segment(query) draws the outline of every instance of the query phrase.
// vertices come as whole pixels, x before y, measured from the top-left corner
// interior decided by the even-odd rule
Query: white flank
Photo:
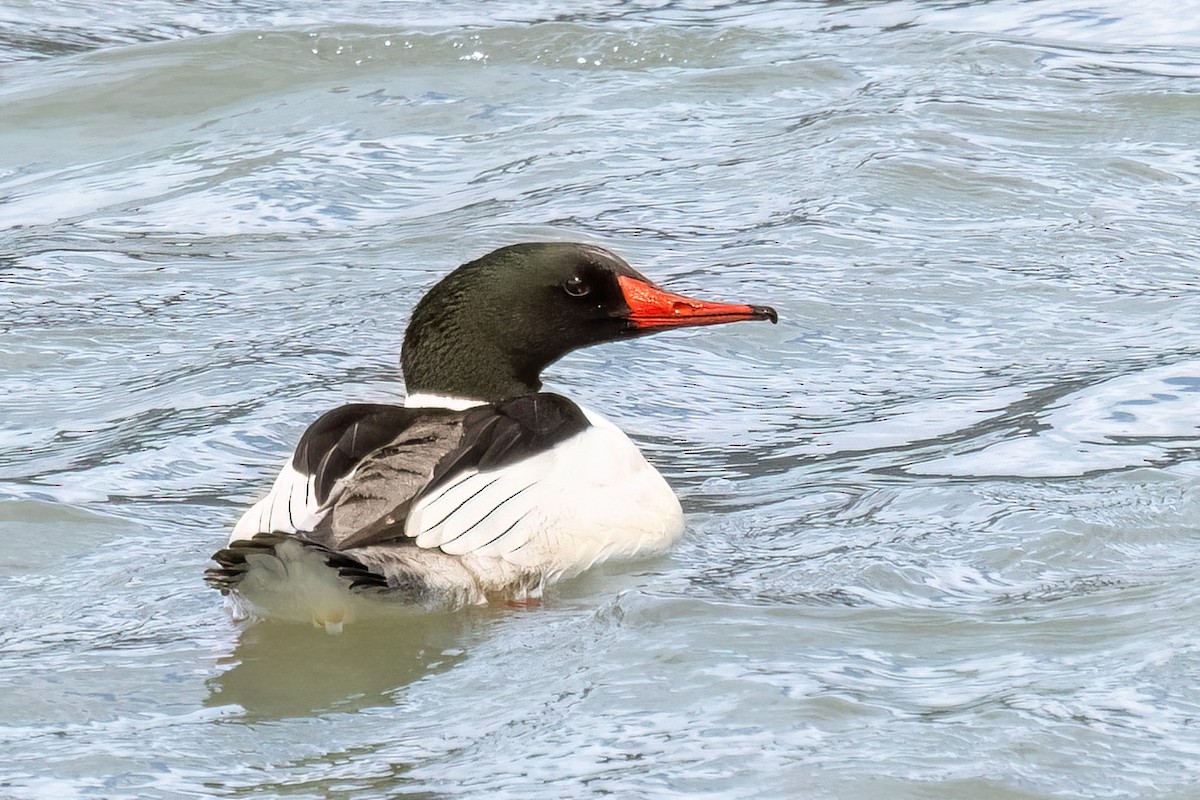
[[[599,562],[659,553],[676,541],[683,530],[682,510],[672,490],[626,435],[597,413],[583,409],[592,426],[551,449],[498,471],[468,473],[417,503],[410,513],[405,530],[421,547],[436,548],[469,561],[483,583],[488,583],[488,561],[498,561],[544,575],[549,581],[576,574]]]
[[[229,542],[252,537],[255,533],[278,531],[292,533],[311,530],[319,519],[314,476],[304,475],[295,470],[290,456],[275,481],[269,493],[246,512],[234,527]]]

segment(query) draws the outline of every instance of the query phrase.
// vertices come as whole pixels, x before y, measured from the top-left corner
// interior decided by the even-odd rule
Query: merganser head
[[[567,353],[585,346],[653,333],[665,329],[761,319],[777,322],[777,314],[771,307],[707,302],[669,293],[652,283],[615,254],[597,246],[573,243],[523,243],[502,248],[457,268],[433,287],[416,306],[404,339],[401,365],[409,394],[430,394],[495,402],[540,390],[540,372]]]

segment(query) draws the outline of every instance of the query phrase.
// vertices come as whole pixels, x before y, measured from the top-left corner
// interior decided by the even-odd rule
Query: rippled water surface
[[[334,797],[1072,798],[1200,798],[1200,9],[1195,2],[787,2],[387,3],[22,1],[0,8],[0,797],[20,798]],[[673,289],[777,306],[782,323],[679,332],[574,354],[548,371],[548,386],[605,411],[641,444],[683,498],[690,534],[669,558],[600,570],[554,589],[540,607],[426,614],[330,636],[307,627],[233,625],[200,575],[242,508],[261,494],[307,422],[342,401],[398,399],[398,341],[415,300],[448,268],[502,244],[544,237],[606,244]]]

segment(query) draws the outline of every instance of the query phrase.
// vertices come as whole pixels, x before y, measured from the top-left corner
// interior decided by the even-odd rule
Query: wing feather
[[[366,404],[348,405],[325,414],[308,428],[267,496],[246,513],[235,528],[230,542],[257,538],[256,548],[270,547],[276,540],[256,535],[282,533],[298,534],[306,546],[349,556],[383,545],[438,550],[447,555],[504,556],[522,548],[536,531],[535,520],[557,465],[554,447],[592,425],[577,405],[558,395],[542,393],[461,411]],[[237,581],[233,574],[226,574],[226,587]]]
[[[325,503],[327,511],[309,535],[329,547],[342,550],[404,540],[404,523],[414,499],[432,479],[439,463],[458,445],[462,435],[463,414],[459,412],[414,415],[407,426],[385,443],[360,458],[350,474],[333,486]]]
[[[312,532],[330,512],[336,487],[358,469],[373,452],[404,438],[405,434],[419,418],[444,416],[435,411],[407,409],[403,407],[379,404],[351,404],[328,412],[313,423],[302,436],[293,454],[282,468],[269,493],[246,513],[236,525],[230,541],[251,537],[256,533],[279,532]]]
[[[539,393],[469,412],[465,419],[463,441],[442,463],[429,487],[413,501],[404,530],[421,547],[436,548],[453,555],[499,556],[524,546],[537,528],[527,522],[545,499],[537,488],[552,474],[556,464],[554,447],[591,426],[583,412],[569,399],[550,393]]]

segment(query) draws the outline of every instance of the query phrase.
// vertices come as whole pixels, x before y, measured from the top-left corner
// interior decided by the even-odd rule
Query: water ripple
[[[326,3],[150,2],[131,6],[71,2],[0,9],[0,378],[0,679],[24,689],[0,699],[6,795],[98,796],[678,796],[842,798],[1191,797],[1195,775],[1196,523],[1200,515],[1195,198],[1200,176],[1194,13],[1167,4],[694,2],[539,4],[453,0],[422,11],[366,1],[331,15]],[[501,243],[531,238],[584,239],[613,247],[654,278],[685,293],[778,306],[781,323],[678,333],[573,354],[547,372],[547,386],[604,409],[640,443],[682,496],[690,533],[668,558],[596,572],[551,591],[540,608],[411,618],[333,638],[309,629],[232,626],[199,576],[239,511],[263,489],[307,422],[336,403],[398,398],[398,345],[411,307],[440,273]]]

